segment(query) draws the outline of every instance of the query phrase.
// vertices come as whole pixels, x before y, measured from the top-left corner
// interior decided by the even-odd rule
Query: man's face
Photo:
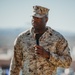
[[[33,15],[32,20],[32,24],[35,29],[40,29],[45,27],[47,20],[46,22],[46,17],[41,18],[35,17]]]

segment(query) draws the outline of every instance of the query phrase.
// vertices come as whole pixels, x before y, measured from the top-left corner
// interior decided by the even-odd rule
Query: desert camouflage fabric
[[[48,15],[49,9],[45,7],[39,6],[35,5],[37,6],[33,6],[33,15],[31,15],[37,17],[41,18],[45,16],[48,17]]]
[[[37,14],[43,15],[47,15],[49,10],[50,9],[40,6],[33,6],[34,12]]]
[[[19,75],[20,70],[22,69],[22,75],[56,75],[56,72],[55,74],[57,67],[69,68],[68,67],[70,66],[72,59],[70,55],[70,49],[69,49],[67,41],[66,41],[62,35],[51,28],[50,27],[46,27],[49,29],[40,37],[39,42],[40,46],[42,46],[46,51],[50,52],[50,58],[48,59],[42,57],[35,54],[35,50],[34,45],[36,45],[36,41],[34,36],[35,32],[34,34],[34,28],[32,27],[31,29],[26,31],[22,33],[16,38],[14,48],[14,55],[11,62],[10,69],[10,75]]]

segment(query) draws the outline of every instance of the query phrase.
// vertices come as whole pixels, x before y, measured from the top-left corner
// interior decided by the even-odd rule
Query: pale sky
[[[23,28],[27,27],[30,28],[31,26],[31,18],[33,17],[31,17],[33,10],[33,6],[38,5],[40,5],[46,7],[50,9],[49,14],[49,19],[47,25],[48,26],[52,27],[53,29],[57,29],[65,31],[75,32],[75,0],[0,0],[0,29],[11,28],[20,28],[25,27]]]

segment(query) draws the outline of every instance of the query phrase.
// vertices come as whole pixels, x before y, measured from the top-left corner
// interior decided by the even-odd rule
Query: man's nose
[[[34,20],[33,18],[32,22],[36,22],[35,18]]]

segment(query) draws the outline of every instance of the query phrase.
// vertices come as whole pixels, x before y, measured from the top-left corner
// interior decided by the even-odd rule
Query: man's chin
[[[36,25],[33,25],[34,28],[40,28]]]
[[[41,27],[35,26],[33,27],[37,30],[41,29],[39,28]]]

